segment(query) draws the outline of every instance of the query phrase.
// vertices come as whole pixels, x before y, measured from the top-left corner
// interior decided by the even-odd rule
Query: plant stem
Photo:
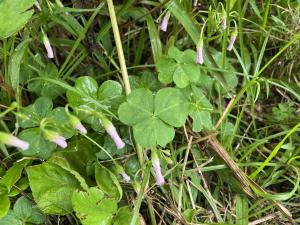
[[[125,91],[126,95],[129,95],[131,91],[128,75],[125,59],[121,40],[116,16],[114,7],[113,2],[113,0],[107,0],[108,7],[111,20],[112,27],[114,35],[116,46],[120,64],[122,77],[124,83]],[[143,153],[143,149],[137,144],[136,146],[138,158],[140,163],[141,167],[143,167],[144,161]]]
[[[107,0],[108,7],[111,20],[112,27],[116,45],[118,55],[121,69],[121,72],[125,88],[125,91],[126,95],[130,94],[131,90],[130,86],[126,64],[121,40],[115,12],[113,2],[112,0]]]

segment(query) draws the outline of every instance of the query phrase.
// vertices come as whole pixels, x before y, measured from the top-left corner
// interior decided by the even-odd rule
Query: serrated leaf
[[[104,198],[104,193],[97,188],[92,187],[86,192],[78,191],[74,192],[72,199],[72,204],[77,216],[80,220],[83,225],[111,225],[114,215],[117,211],[117,200],[115,199]]]
[[[0,30],[0,38],[7,38],[12,35],[14,34],[24,27],[31,17],[33,13],[33,10],[27,10],[29,9],[34,5],[35,1],[36,0],[12,0],[14,1],[8,0],[3,0],[1,1],[0,2],[0,21],[1,25]]]
[[[71,201],[72,195],[75,190],[82,190],[80,184],[73,174],[72,174],[56,164],[46,162],[39,165],[29,167],[26,169],[28,176],[30,185],[34,199],[40,209],[44,212],[50,214],[58,214],[62,215],[72,212],[72,205]]]
[[[119,209],[116,216],[115,217],[113,225],[130,225],[133,214],[130,210],[128,206],[126,206],[119,208]],[[135,224],[136,225],[140,225],[139,218]]]

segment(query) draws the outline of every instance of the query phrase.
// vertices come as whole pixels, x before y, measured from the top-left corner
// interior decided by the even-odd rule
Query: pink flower
[[[110,121],[107,126],[105,128],[107,132],[115,143],[118,149],[121,149],[125,147],[125,144],[118,134],[116,129],[112,123]]]
[[[23,150],[27,150],[29,147],[29,143],[22,140],[10,134],[4,132],[0,132],[0,143],[6,144],[7,145],[19,148]]]
[[[50,140],[55,143],[62,148],[66,148],[67,147],[67,143],[64,137],[59,135],[56,136],[52,138],[54,139]]]
[[[51,46],[50,42],[47,36],[45,35],[47,34],[43,34],[43,42],[46,49],[48,58],[54,58],[54,55],[53,50]]]
[[[170,13],[168,11],[165,16],[163,18],[160,29],[165,32],[167,31],[168,22],[170,17]]]
[[[161,172],[161,169],[159,159],[155,157],[156,158],[152,159],[152,165],[155,173],[156,179],[156,183],[158,186],[162,186],[165,182],[164,178]]]
[[[234,44],[236,40],[236,36],[234,36],[232,35],[230,39],[229,45],[228,45],[227,49],[228,51],[232,51]]]
[[[78,130],[81,134],[87,134],[87,130],[83,125],[79,119],[77,117],[70,114],[68,114],[69,121],[70,123],[73,127],[74,128]]]
[[[56,132],[49,130],[44,130],[44,134],[46,139],[56,144],[62,148],[66,148],[67,147],[67,143],[65,138],[64,137],[60,135]]]
[[[130,176],[128,176],[124,170],[121,172],[121,174],[123,178],[126,183],[129,183],[131,179]]]
[[[82,134],[87,134],[87,129],[83,126],[81,122],[79,122],[76,126],[75,124],[75,128]]]
[[[203,56],[203,46],[198,46],[197,49],[197,61],[196,59],[197,64],[203,64],[204,61]]]

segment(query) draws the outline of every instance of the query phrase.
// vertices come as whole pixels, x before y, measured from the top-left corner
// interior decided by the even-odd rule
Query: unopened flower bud
[[[160,29],[165,32],[167,31],[168,23],[170,16],[170,12],[167,12],[165,16],[163,18]]]
[[[29,147],[29,143],[22,140],[10,134],[4,132],[0,132],[0,142],[7,145],[19,148],[23,150],[27,150]]]
[[[67,147],[67,143],[65,138],[57,133],[57,132],[52,131],[48,130],[44,130],[44,135],[46,139],[56,144],[62,148],[66,148]]]

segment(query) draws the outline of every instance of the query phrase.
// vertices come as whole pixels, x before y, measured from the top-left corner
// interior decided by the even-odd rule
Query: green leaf
[[[51,99],[54,99],[61,95],[65,93],[65,89],[62,87],[45,80],[40,79],[42,80],[37,79],[39,80],[34,80],[28,84],[28,90],[34,92],[40,96],[47,97]],[[63,82],[59,77],[59,73],[57,67],[52,63],[46,65],[45,69],[39,72],[38,76],[42,78],[51,78]]]
[[[95,167],[95,177],[97,184],[103,192],[104,192],[109,196],[120,200],[122,198],[123,192],[119,182],[115,175],[109,170],[100,164],[96,162]]]
[[[20,76],[20,67],[23,60],[23,57],[27,49],[28,45],[31,40],[32,39],[28,39],[26,40],[21,42],[15,49],[10,61],[9,66],[9,71],[11,82],[11,84],[14,90],[16,91],[19,84]]]
[[[152,91],[158,90],[160,88],[160,84],[153,73],[149,71],[145,71],[141,73],[143,74],[139,74],[136,76],[129,76],[130,86],[131,84],[131,89],[134,90],[140,88],[144,88],[148,89]]]
[[[132,217],[133,217],[133,213],[130,210],[128,206],[126,206],[119,208],[119,209],[115,218],[114,221],[113,225],[130,225]],[[138,225],[140,224],[139,220],[137,220],[136,225]]]
[[[118,105],[122,102],[122,87],[120,83],[112,80],[109,80],[102,83],[98,90],[98,100],[101,101],[102,104],[106,105],[110,105],[112,108],[117,109]]]
[[[133,127],[134,136],[136,140],[141,146],[145,147],[149,147],[156,146],[157,144],[164,147],[166,144],[172,141],[175,135],[175,132],[174,128],[166,124],[158,118],[156,117],[152,117],[154,118],[148,118]]]
[[[25,130],[24,130],[17,136],[21,139],[28,142],[30,145],[28,149],[26,150],[21,151],[22,154],[26,156],[35,156],[39,157],[43,159],[47,159],[51,156],[52,152],[56,149],[56,145],[53,143],[45,139],[42,130],[39,128],[30,128]]]
[[[155,97],[155,115],[168,124],[172,126],[177,127],[183,126],[186,120],[187,114],[188,112],[184,97],[178,89],[172,88],[164,88],[157,92],[156,96]]]
[[[24,223],[22,221],[15,217],[14,212],[11,210],[9,210],[7,214],[1,219],[0,220],[0,225],[24,225]],[[2,203],[1,205],[0,209],[2,206]],[[1,209],[0,210],[1,212]]]
[[[0,38],[2,39],[7,38],[12,35],[14,34],[24,27],[31,17],[33,13],[33,10],[27,10],[30,8],[34,5],[35,1],[36,0],[13,0],[15,1],[7,0],[4,0],[0,1],[0,25],[1,23],[0,32]]]
[[[33,206],[32,202],[23,196],[22,196],[15,202],[14,209],[14,213],[15,217],[16,217],[22,221],[26,224],[26,222],[36,224],[40,224],[44,223],[45,219],[45,217],[43,213],[38,209],[34,206]]]
[[[174,81],[177,87],[182,88],[186,87],[191,83],[198,81],[200,76],[200,68],[196,61],[196,53],[192,50],[187,50],[183,52],[173,46],[169,49],[168,54],[169,58],[165,56],[160,58],[156,65],[159,72],[159,80],[163,83],[168,84]]]
[[[136,141],[143,147],[151,147],[158,144],[164,146],[174,138],[175,132],[172,126],[179,127],[184,124],[188,113],[187,105],[183,96],[179,90],[172,88],[165,88],[158,91],[154,98],[153,94],[147,89],[140,88],[135,90],[128,96],[127,101],[120,106],[118,111],[120,120],[125,124],[133,126],[133,130]]]
[[[8,213],[10,206],[10,201],[8,196],[6,195],[8,194],[2,194],[1,192],[0,197],[0,218],[2,218]]]
[[[34,199],[40,209],[44,212],[50,214],[59,214],[63,215],[72,212],[72,206],[71,199],[72,195],[75,190],[82,190],[79,182],[74,175],[69,172],[58,165],[51,163],[46,162],[39,165],[29,167],[26,169],[28,176],[30,185]]]
[[[72,199],[72,204],[77,216],[80,220],[83,225],[112,225],[113,216],[117,211],[117,200],[115,199],[104,198],[104,193],[97,188],[93,187],[86,192],[78,191],[74,192]]]
[[[124,123],[128,125],[134,125],[152,116],[153,115],[154,107],[154,97],[151,91],[147,89],[141,88],[134,91],[128,96],[127,101],[127,102],[122,104],[119,108],[119,114],[120,120]]]
[[[53,107],[53,103],[52,103],[51,99],[44,97],[40,97],[32,104],[28,106],[21,110],[21,112],[24,116],[20,118],[20,126],[23,128],[35,127],[40,125],[41,120],[49,114]]]
[[[6,186],[8,191],[9,192],[15,183],[21,178],[23,170],[28,164],[31,161],[27,160],[22,160],[24,161],[16,162],[15,162],[13,166],[9,168],[3,177],[0,181],[0,184]]]
[[[248,219],[249,215],[248,206],[248,200],[246,196],[242,195],[237,195],[236,208],[236,224],[239,225],[248,225],[249,223]]]

